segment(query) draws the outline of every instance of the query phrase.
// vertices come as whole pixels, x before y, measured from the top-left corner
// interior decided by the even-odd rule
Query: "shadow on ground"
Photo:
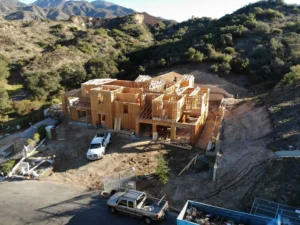
[[[72,217],[67,224],[70,225],[92,225],[96,224],[107,225],[125,225],[129,224],[134,225],[142,224],[143,222],[141,219],[128,217],[129,216],[118,213],[113,215],[109,210],[106,204],[106,200],[99,197],[97,193],[93,192],[78,196],[74,198],[38,209],[37,211],[46,214],[46,218],[51,221],[52,220],[58,220],[63,217]],[[169,213],[164,220],[154,224],[167,225],[176,224],[176,213]]]

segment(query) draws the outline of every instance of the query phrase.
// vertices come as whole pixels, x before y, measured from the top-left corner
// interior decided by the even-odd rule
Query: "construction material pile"
[[[186,214],[184,218],[187,222],[188,221],[201,225],[236,225],[238,224],[230,220],[217,216],[211,214],[207,214],[203,212],[198,210],[194,207],[190,207],[190,208],[186,210]]]

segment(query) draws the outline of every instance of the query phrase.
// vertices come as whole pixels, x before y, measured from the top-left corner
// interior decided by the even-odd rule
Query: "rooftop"
[[[132,199],[139,199],[140,197],[143,193],[143,192],[133,190],[129,190],[122,196],[124,197]]]
[[[116,80],[117,79],[113,79],[107,78],[109,79],[96,79],[90,80],[82,84],[87,85],[99,85],[109,83]]]

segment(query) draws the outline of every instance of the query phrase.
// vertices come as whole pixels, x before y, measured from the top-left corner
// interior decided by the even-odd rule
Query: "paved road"
[[[112,215],[106,205],[105,200],[99,198],[98,192],[86,192],[82,189],[66,186],[48,182],[36,181],[4,181],[0,183],[0,225],[53,225],[60,225],[64,224],[73,225],[94,225],[98,224],[105,225],[138,225],[143,224],[142,220],[135,218],[131,218],[125,215],[120,214]],[[154,224],[165,225],[176,225],[176,213],[169,213],[167,217],[164,221]]]
[[[15,141],[20,138],[26,138],[24,139],[32,138],[34,133],[37,132],[37,128],[41,125],[45,124],[48,125],[53,125],[58,122],[57,121],[51,118],[46,118],[46,119],[35,124],[26,130],[25,131],[16,133],[9,136],[1,140],[0,141],[0,152],[3,151],[12,145],[14,142]]]

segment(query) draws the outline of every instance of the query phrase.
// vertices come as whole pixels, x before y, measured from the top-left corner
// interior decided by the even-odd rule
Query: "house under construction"
[[[207,118],[209,99],[209,88],[204,88],[194,87],[194,76],[190,75],[182,75],[172,72],[155,78],[145,75],[141,75],[134,81],[130,81],[111,79],[94,79],[81,84],[81,89],[72,90],[64,94],[62,98],[63,111],[65,115],[70,115],[70,120],[90,123],[94,126],[100,126],[116,130],[135,130],[136,135],[139,135],[144,126],[150,130],[154,139],[163,136],[173,141],[195,144]]]

